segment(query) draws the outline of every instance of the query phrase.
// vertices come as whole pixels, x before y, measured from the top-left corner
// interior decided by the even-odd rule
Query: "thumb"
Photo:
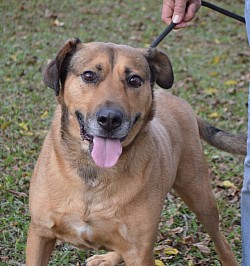
[[[185,14],[187,4],[188,0],[182,1],[184,0],[176,0],[175,3],[175,5],[173,15],[173,22],[177,24],[181,22],[182,22],[183,19]]]

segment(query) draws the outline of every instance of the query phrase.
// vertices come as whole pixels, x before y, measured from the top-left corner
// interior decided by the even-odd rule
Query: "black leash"
[[[247,23],[245,21],[245,18],[241,16],[229,11],[217,6],[212,4],[205,1],[202,1],[202,6],[204,6],[211,9],[216,11],[227,16],[239,21],[243,23]]]
[[[234,13],[217,6],[212,4],[205,1],[202,1],[202,6],[209,8],[222,14],[239,21],[243,23],[247,23],[245,21],[245,18]],[[172,31],[176,25],[175,23],[171,22],[163,32],[151,43],[150,48],[154,48],[155,47]]]
[[[150,48],[155,48],[169,33],[173,30],[176,25],[175,23],[171,22],[163,32],[151,43]]]

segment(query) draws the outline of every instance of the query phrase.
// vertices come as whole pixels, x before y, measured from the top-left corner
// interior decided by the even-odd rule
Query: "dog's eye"
[[[84,71],[82,75],[81,73],[81,77],[84,82],[89,83],[95,83],[97,80],[97,74],[95,72],[91,71],[85,71],[85,73]]]
[[[136,75],[134,75],[128,79],[128,85],[132,87],[135,87],[136,88],[141,86],[142,85],[142,81],[140,77]]]

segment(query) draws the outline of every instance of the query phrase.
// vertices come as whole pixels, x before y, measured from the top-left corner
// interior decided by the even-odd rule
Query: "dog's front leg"
[[[155,264],[153,254],[153,252],[151,248],[148,252],[141,252],[137,250],[132,250],[126,254],[123,254],[124,261],[126,266],[154,266]]]
[[[26,251],[26,266],[45,266],[47,265],[54,247],[56,239],[43,237],[38,234],[37,233],[35,227],[31,223],[29,228],[27,244]]]

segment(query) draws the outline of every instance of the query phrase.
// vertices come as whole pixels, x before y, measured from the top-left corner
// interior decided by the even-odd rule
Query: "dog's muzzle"
[[[80,133],[82,140],[86,140],[90,142],[90,149],[91,155],[94,161],[98,166],[106,168],[114,166],[117,162],[119,158],[122,153],[122,146],[121,142],[124,141],[132,127],[136,122],[140,116],[139,112],[130,120],[121,110],[112,108],[104,108],[99,110],[93,115],[91,115],[88,119],[84,118],[82,114],[78,111],[76,111],[76,115],[80,126]]]

